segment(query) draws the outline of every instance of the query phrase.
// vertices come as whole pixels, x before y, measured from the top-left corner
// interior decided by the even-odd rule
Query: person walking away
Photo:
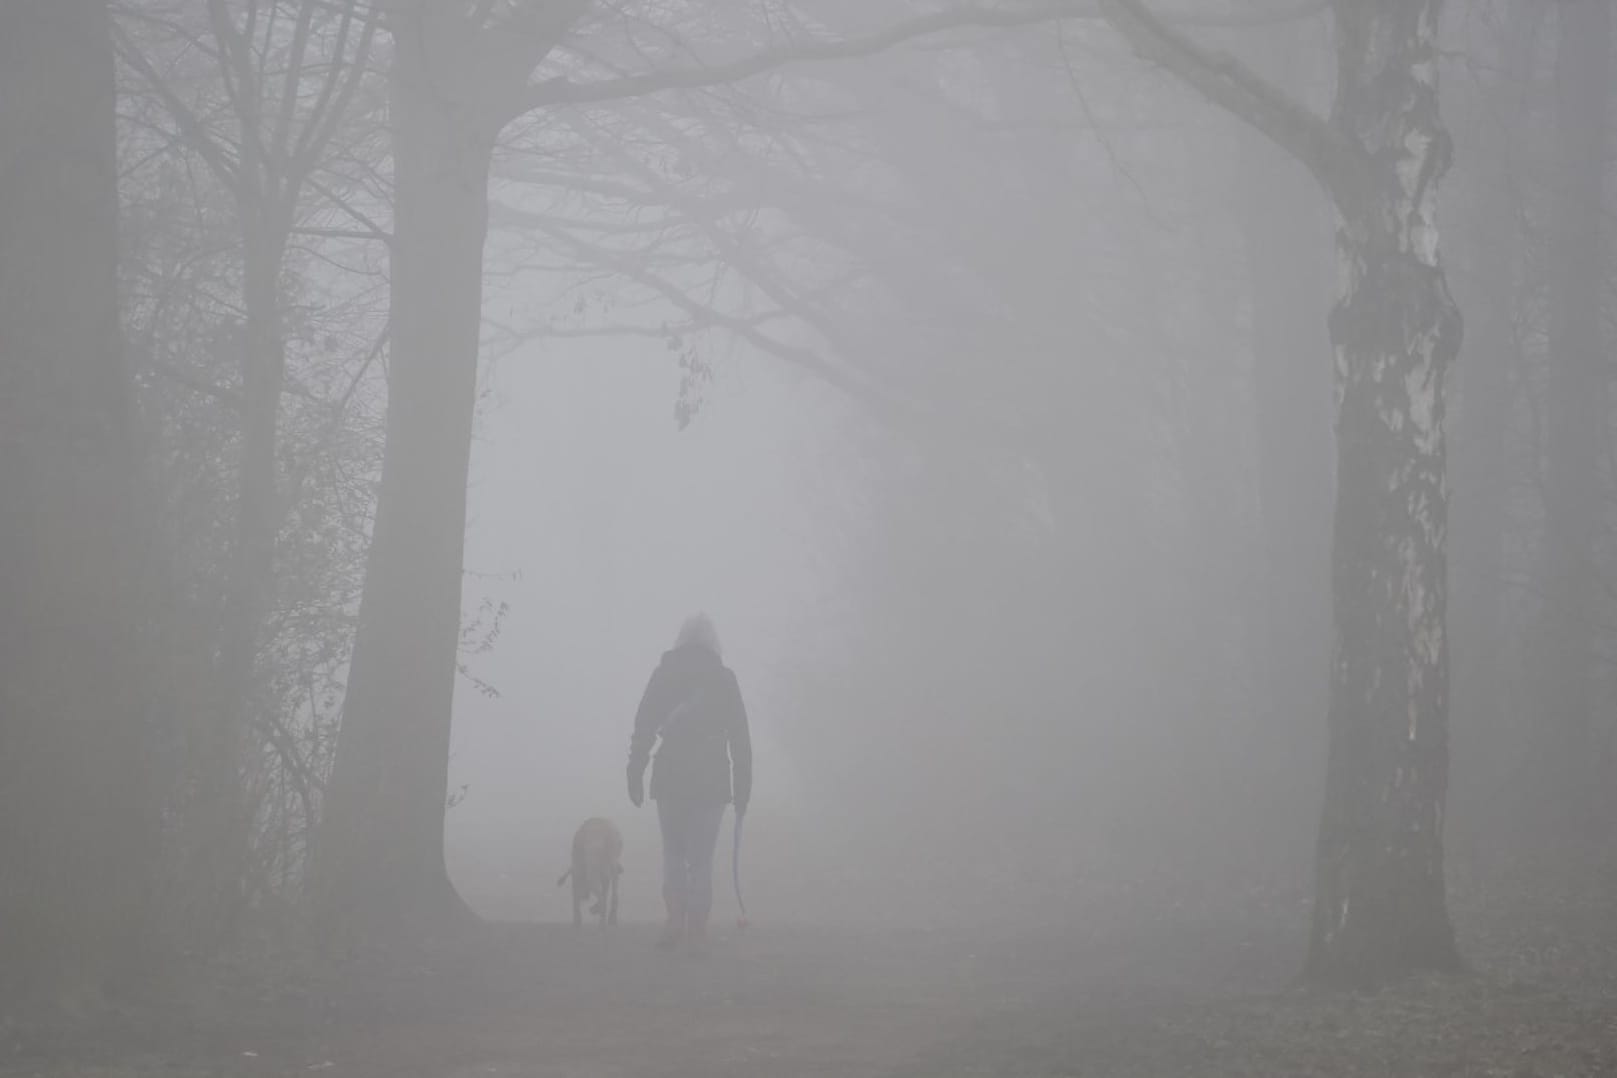
[[[735,674],[724,665],[715,628],[706,615],[695,615],[682,624],[672,649],[663,654],[642,695],[631,738],[627,773],[629,798],[637,808],[644,802],[643,773],[651,763],[650,797],[657,805],[664,856],[663,892],[668,919],[656,943],[668,950],[685,941],[692,952],[705,952],[712,899],[712,874],[714,854],[725,805],[733,800],[738,817],[745,812],[752,788],[752,754],[748,720]]]

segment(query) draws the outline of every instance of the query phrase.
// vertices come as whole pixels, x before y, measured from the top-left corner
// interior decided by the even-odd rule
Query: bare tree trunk
[[[1337,479],[1332,558],[1333,639],[1325,799],[1316,851],[1316,893],[1306,974],[1330,981],[1367,981],[1412,968],[1453,967],[1459,961],[1446,909],[1442,833],[1448,767],[1447,514],[1443,381],[1460,345],[1461,319],[1446,285],[1435,220],[1437,185],[1450,163],[1452,145],[1440,115],[1437,83],[1440,0],[1332,0],[1337,67],[1335,102],[1328,122],[1233,59],[1212,54],[1159,20],[1138,0],[1102,0],[1102,13],[1141,52],[1243,119],[1308,166],[1337,204],[1341,285],[1329,325],[1336,366]]]
[[[240,792],[242,743],[250,717],[254,664],[273,579],[275,541],[281,513],[276,460],[279,409],[285,374],[285,344],[281,328],[278,280],[289,222],[263,221],[264,208],[244,199],[243,290],[245,317],[243,352],[243,422],[237,476],[236,517],[207,732],[201,765],[201,788],[194,807],[200,828],[197,853],[201,923],[193,926],[203,941],[230,939],[246,898],[244,887],[251,824]]]
[[[467,476],[473,429],[490,156],[496,132],[486,113],[444,89],[444,72],[430,64],[429,46],[406,22],[398,34],[391,88],[395,181],[394,251],[392,261],[389,408],[384,466],[343,721],[316,867],[321,919],[329,926],[431,925],[467,911],[446,876],[443,848],[451,711],[458,645]]]
[[[394,180],[388,421],[383,470],[338,747],[314,863],[316,915],[329,935],[449,926],[472,915],[448,879],[443,847],[453,693],[459,641],[467,478],[474,421],[491,154],[501,127],[521,112],[529,75],[584,11],[588,0],[516,5],[491,21],[434,0],[400,0],[389,9],[394,46],[389,88]]]
[[[1317,852],[1315,905],[1307,970],[1318,979],[1367,982],[1407,968],[1453,968],[1459,961],[1446,908],[1442,832],[1448,773],[1447,513],[1443,381],[1460,345],[1461,323],[1440,260],[1435,215],[1437,186],[1452,152],[1440,115],[1436,77],[1439,0],[1342,0],[1336,5],[1340,77],[1332,120],[1374,162],[1355,198],[1339,199],[1343,285],[1329,324],[1336,359],[1338,464],[1332,576],[1334,631],[1326,792]]]
[[[1556,90],[1558,157],[1551,221],[1550,282],[1550,374],[1545,412],[1546,512],[1545,577],[1547,600],[1541,646],[1540,705],[1548,749],[1573,813],[1583,813],[1593,777],[1589,768],[1596,662],[1592,598],[1600,575],[1593,558],[1595,533],[1604,500],[1600,464],[1607,436],[1611,363],[1603,343],[1601,297],[1606,281],[1602,259],[1602,182],[1606,154],[1612,17],[1609,3],[1567,2],[1557,4]]]
[[[197,153],[232,199],[240,231],[243,327],[239,341],[241,424],[235,472],[235,505],[211,675],[190,759],[196,778],[186,805],[184,845],[193,877],[184,920],[193,939],[207,947],[231,937],[248,898],[254,810],[243,784],[243,739],[255,717],[255,673],[265,620],[274,603],[276,540],[288,505],[278,482],[279,421],[287,358],[279,282],[301,192],[338,132],[362,80],[380,13],[378,6],[303,0],[288,7],[289,19],[263,19],[227,4],[208,4],[206,14],[217,78],[234,90],[226,95],[237,126],[231,141],[214,134],[215,124],[193,111],[158,66],[133,47],[123,54],[175,120],[177,137]],[[177,10],[175,32],[187,42],[197,40]],[[310,790],[300,778],[299,787],[307,807]]]
[[[142,956],[156,829],[147,764],[150,740],[139,632],[144,578],[128,385],[120,364],[116,279],[117,214],[113,63],[106,0],[16,0],[0,6],[0,298],[0,865],[0,990],[50,994],[70,1004],[88,1003]]]

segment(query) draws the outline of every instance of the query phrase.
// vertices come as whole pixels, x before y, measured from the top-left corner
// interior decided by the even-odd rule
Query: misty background
[[[1607,925],[1617,762],[1617,431],[1612,404],[1617,274],[1612,12],[1577,0],[984,3],[209,0],[20,0],[0,13],[0,412],[5,756],[0,847],[15,868],[0,910],[16,932],[2,995],[93,996],[171,964],[412,945],[469,924],[567,921],[568,843],[584,818],[610,816],[625,832],[624,920],[660,917],[658,824],[623,789],[629,734],[645,682],[685,616],[711,615],[749,711],[757,774],[744,866],[756,924],[1077,942],[1201,939],[1214,952],[1276,948],[1326,980],[1496,961],[1497,924],[1558,909]],[[734,915],[727,821],[716,863],[716,919]]]

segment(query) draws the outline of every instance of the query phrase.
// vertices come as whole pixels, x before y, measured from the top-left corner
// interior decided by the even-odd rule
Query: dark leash
[[[739,869],[743,828],[743,813],[738,811],[735,815],[733,827],[732,874],[736,899],[740,912],[737,922],[738,930],[748,928],[749,921],[742,895]]]

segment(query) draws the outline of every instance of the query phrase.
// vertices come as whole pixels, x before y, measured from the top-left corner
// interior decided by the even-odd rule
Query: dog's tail
[[[572,869],[570,868],[557,880],[557,886],[559,887],[563,886],[572,874]]]

